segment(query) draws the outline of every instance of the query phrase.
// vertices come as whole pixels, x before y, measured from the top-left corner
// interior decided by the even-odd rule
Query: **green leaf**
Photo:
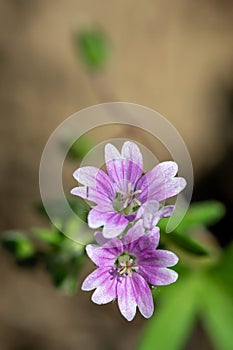
[[[69,150],[68,152],[68,156],[73,159],[82,160],[85,155],[94,147],[92,140],[86,136],[83,136],[75,142],[73,144]]]
[[[216,283],[222,286],[223,289],[228,293],[229,293],[231,298],[233,299],[233,272],[232,274],[233,268],[233,241],[231,244],[222,251],[222,255],[218,262],[211,267],[208,272],[209,274],[215,282]]]
[[[196,255],[203,256],[209,255],[209,253],[207,249],[200,244],[189,237],[188,235],[182,234],[176,231],[172,232],[174,233],[166,234],[166,240],[171,242],[180,248],[188,252]]]
[[[48,256],[47,264],[47,268],[49,272],[56,287],[63,291],[64,293],[72,295],[77,292],[77,285],[78,277],[80,270],[81,266],[82,266],[85,259],[84,255],[73,257],[73,256],[62,251],[61,251],[56,254],[52,253]]]
[[[225,213],[225,209],[224,205],[220,202],[216,201],[207,201],[203,202],[199,202],[191,204],[188,211],[178,227],[179,230],[189,229],[194,227],[205,226],[209,226],[214,224],[220,220],[224,215]]]
[[[216,283],[209,278],[206,282],[205,286],[203,286],[202,300],[203,304],[202,309],[202,315],[204,324],[209,333],[209,335],[218,350],[232,350],[233,348],[232,325],[233,327],[233,309],[232,296],[225,292],[220,283]]]
[[[90,210],[90,207],[83,199],[76,197],[67,196],[69,204],[75,213],[82,221],[87,222],[87,217]],[[69,219],[68,217],[67,219]]]
[[[32,230],[32,232],[36,237],[42,241],[46,242],[46,243],[54,245],[59,246],[64,239],[63,235],[58,231],[54,231],[43,228],[36,228]]]
[[[109,56],[110,46],[106,36],[104,32],[98,28],[90,28],[75,34],[74,39],[75,48],[78,55],[80,55],[86,66],[90,69],[94,70],[98,70],[104,67],[108,60]]]
[[[6,231],[3,235],[2,240],[3,246],[12,253],[13,253],[16,258],[16,259],[21,260],[27,259],[35,255],[35,249],[34,245],[30,239],[22,232],[18,231]]]
[[[89,243],[93,242],[93,231],[87,228],[86,224],[84,224],[76,219],[71,219],[67,220],[67,221],[64,226],[64,231],[69,239],[67,239],[66,244],[67,242],[67,247],[69,247],[74,250],[73,251],[77,252],[81,250],[84,250],[84,246]]]
[[[166,234],[166,227],[169,219],[165,218],[159,221],[158,225],[161,229],[161,233],[164,234],[164,240],[171,242],[180,248],[188,252],[193,254],[203,256],[211,254],[202,244],[193,240],[190,234],[192,229],[197,229],[200,227],[211,225],[218,221],[224,215],[225,211],[224,206],[220,202],[216,201],[208,201],[204,202],[196,203],[192,204],[189,209],[185,216],[179,225],[175,229],[172,233]]]
[[[194,324],[197,311],[198,311],[199,301],[198,291],[199,287],[199,281],[198,276],[191,275],[189,276],[185,276],[173,285],[166,287],[160,292],[161,303],[157,308],[152,318],[148,322],[142,336],[138,350],[155,350],[159,349],[174,350],[179,350],[183,348],[191,331]]]

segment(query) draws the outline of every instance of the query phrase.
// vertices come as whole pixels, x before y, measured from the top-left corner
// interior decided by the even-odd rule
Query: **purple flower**
[[[142,205],[138,210],[137,212],[136,219],[142,219],[143,221],[143,225],[147,233],[150,233],[157,232],[158,228],[157,226],[156,226],[160,219],[165,218],[171,217],[176,207],[172,205],[160,207],[160,205],[158,201],[154,200],[150,200]]]
[[[103,233],[104,237],[109,238],[115,237],[121,234],[125,229],[130,221],[134,219],[137,211],[140,206],[150,200],[162,201],[175,195],[182,191],[186,185],[186,181],[182,178],[175,176],[178,170],[177,163],[170,161],[160,163],[147,173],[143,175],[143,166],[142,155],[139,149],[135,143],[127,141],[123,145],[121,153],[111,144],[107,144],[105,148],[105,157],[107,174],[98,168],[88,166],[77,169],[74,173],[75,180],[84,185],[73,189],[71,193],[93,202],[97,205],[90,210],[88,217],[88,223],[91,228],[96,228],[103,226]]]
[[[167,268],[175,265],[178,261],[177,256],[169,251],[156,249],[159,241],[159,233],[151,235],[145,233],[143,226],[142,220],[139,220],[127,233],[122,239],[114,238],[106,241],[99,231],[96,235],[97,240],[103,245],[101,246],[93,244],[87,245],[86,250],[88,255],[98,267],[95,271],[90,274],[84,281],[81,289],[87,291],[96,289],[92,296],[92,301],[98,304],[106,304],[117,298],[119,309],[123,316],[129,321],[133,319],[136,313],[137,305],[142,315],[147,318],[151,317],[154,310],[154,306],[150,286],[157,286],[166,285],[175,282],[178,276],[176,272]]]

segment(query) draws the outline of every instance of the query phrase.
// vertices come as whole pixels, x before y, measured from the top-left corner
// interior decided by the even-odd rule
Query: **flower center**
[[[136,195],[141,193],[143,191],[139,190],[133,191],[131,183],[127,183],[127,191],[118,190],[117,193],[116,197],[113,203],[113,206],[118,212],[126,214],[126,215],[131,214],[137,210],[137,209],[141,204],[141,203],[136,197]]]
[[[132,277],[132,272],[138,271],[137,270],[138,268],[136,260],[136,257],[128,253],[121,253],[123,254],[119,255],[115,262],[115,266],[118,268],[118,272],[120,276],[122,276],[124,275]]]

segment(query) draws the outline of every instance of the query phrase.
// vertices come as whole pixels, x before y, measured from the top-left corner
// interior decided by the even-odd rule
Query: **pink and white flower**
[[[143,175],[143,164],[142,155],[137,145],[132,142],[128,141],[123,144],[121,153],[111,144],[107,144],[105,148],[105,157],[107,173],[95,167],[90,166],[82,167],[76,170],[73,175],[78,182],[83,185],[72,189],[71,193],[95,203],[96,204],[90,211],[88,217],[88,225],[92,228],[97,228],[103,226],[103,236],[107,238],[117,237],[125,230],[129,223],[135,219],[138,211],[144,203],[153,200],[159,202],[176,195],[182,191],[186,185],[185,179],[181,177],[175,177],[179,168],[176,163],[172,161],[163,162],[157,165],[150,171]]]
[[[152,234],[146,234],[143,225],[143,221],[139,220],[127,233],[122,239],[114,238],[106,240],[99,231],[96,235],[98,241],[101,241],[102,245],[91,244],[86,247],[87,254],[97,266],[97,269],[92,272],[84,281],[81,289],[87,291],[95,289],[92,297],[92,301],[98,304],[106,304],[117,298],[118,305],[121,313],[130,322],[135,316],[137,306],[143,317],[148,318],[152,316],[154,309],[153,299],[150,287],[166,285],[170,284],[176,281],[178,276],[176,272],[168,268],[175,265],[178,261],[177,255],[169,251],[156,249],[159,242],[159,232]]]

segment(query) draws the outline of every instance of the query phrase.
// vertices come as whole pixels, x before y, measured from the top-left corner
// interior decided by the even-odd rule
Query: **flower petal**
[[[113,238],[118,236],[124,231],[128,224],[128,220],[125,217],[125,216],[119,213],[110,213],[108,216],[103,228],[103,236],[106,238]]]
[[[135,189],[134,188],[142,173],[142,168],[139,167],[138,164],[126,159],[117,159],[113,161],[108,161],[106,164],[106,168],[111,181],[115,183],[117,188],[124,192],[128,193],[128,184],[130,183],[132,189]]]
[[[172,161],[167,161],[159,163],[156,167],[157,172],[159,172],[165,176],[166,178],[170,177],[174,177],[177,173],[178,171],[178,167],[177,163],[176,163]]]
[[[137,218],[141,217],[142,219],[143,217],[143,224],[146,229],[151,229],[156,225],[159,220],[159,202],[155,200],[150,200],[142,205],[139,209],[137,214]]]
[[[114,213],[114,209],[113,209],[111,204],[105,203],[105,205],[98,205],[91,209],[88,215],[88,224],[90,228],[97,228],[105,224],[105,223],[108,219],[109,215],[113,214]]]
[[[172,162],[164,162],[156,166],[150,171],[143,176],[138,182],[136,187],[142,191],[138,196],[139,201],[144,202],[154,199],[158,201],[161,201],[165,199],[176,195],[184,189],[186,185],[185,179],[177,177],[175,178],[171,177],[176,173],[177,167],[176,163]]]
[[[133,279],[134,286],[136,293],[137,298],[136,299],[139,310],[144,317],[147,318],[151,317],[154,311],[154,305],[151,291],[147,283],[144,278],[137,273],[134,273],[132,277]]]
[[[105,244],[108,240],[107,239],[103,237],[103,235],[101,231],[98,231],[94,233],[94,237],[96,242],[100,245],[101,245]]]
[[[170,206],[166,206],[162,207],[159,211],[159,214],[160,218],[167,218],[172,216],[174,212],[175,208],[175,206],[173,205],[168,205]]]
[[[121,156],[119,152],[115,146],[109,143],[107,145],[106,143],[105,150],[105,161],[106,163],[110,161],[115,161],[117,159],[121,158]]]
[[[154,230],[149,233],[144,234],[144,235],[137,240],[135,245],[134,245],[133,249],[130,250],[131,253],[136,255],[139,261],[143,260],[146,256],[147,258],[152,260],[154,258],[151,255],[155,253],[155,249],[157,246],[159,242],[160,235],[159,232],[159,228],[158,230]]]
[[[142,155],[140,150],[136,144],[130,141],[125,141],[127,142],[124,142],[121,153],[122,158],[124,158],[131,161],[139,166],[139,168],[143,169],[143,160]]]
[[[126,245],[127,245],[136,241],[142,236],[146,233],[145,232],[143,225],[142,220],[139,220],[129,229],[127,233],[122,239],[123,244]]]
[[[114,187],[106,173],[105,174],[102,170],[95,167],[90,166],[86,166],[80,168],[75,171],[73,175],[78,182],[86,186],[86,192],[87,190],[85,197],[83,195],[82,198],[86,198],[90,200],[88,190],[93,192],[97,192],[100,197],[109,198],[112,200],[115,198],[115,191]]]
[[[81,289],[85,291],[89,291],[96,288],[100,285],[101,285],[108,275],[109,273],[109,268],[97,268],[97,269],[87,276],[83,283],[81,287]]]
[[[94,244],[91,244],[87,245],[86,250],[87,253],[90,258],[97,266],[104,267],[108,266],[109,267],[113,267],[116,259],[119,254],[123,252],[123,246],[121,240],[117,239],[118,238],[114,238],[112,239],[107,241],[103,246],[99,246]]]
[[[144,266],[140,265],[139,269],[139,273],[151,284],[156,286],[167,285],[173,283],[177,280],[178,276],[177,272],[173,270],[167,268],[151,266],[148,265]]]
[[[103,172],[100,169],[92,166],[86,166],[84,167],[78,168],[73,174],[74,178],[80,183],[87,186],[95,187],[96,183],[96,178],[99,172]]]
[[[136,295],[133,280],[130,276],[123,276],[118,280],[117,287],[118,304],[121,314],[129,321],[130,321],[135,317],[137,304],[136,299]]]
[[[152,237],[153,237],[153,247],[156,249],[159,244],[160,236],[160,228],[156,226],[154,227],[150,230],[146,232],[146,235]]]
[[[106,238],[111,238],[116,237],[122,233],[128,224],[128,220],[125,217],[125,216],[119,213],[114,211],[114,210],[111,206],[106,204],[105,206],[100,205],[102,206],[97,205],[89,212],[88,217],[88,225],[92,228],[97,228],[104,225],[103,230],[103,236]]]
[[[109,274],[107,279],[100,285],[97,288],[93,294],[91,300],[97,304],[105,304],[110,302],[117,297],[117,280],[116,276]]]
[[[173,266],[177,264],[179,260],[177,256],[172,252],[167,250],[154,250],[154,251],[151,249],[149,254],[145,252],[145,253],[144,257],[143,255],[141,256],[140,265],[147,266],[147,265],[151,266],[160,267],[169,267]]]
[[[101,204],[106,202],[111,203],[111,199],[109,199],[107,195],[103,193],[100,193],[94,189],[90,187],[82,186],[78,186],[80,187],[76,187],[71,190],[71,194],[75,195],[88,200],[95,203]]]

